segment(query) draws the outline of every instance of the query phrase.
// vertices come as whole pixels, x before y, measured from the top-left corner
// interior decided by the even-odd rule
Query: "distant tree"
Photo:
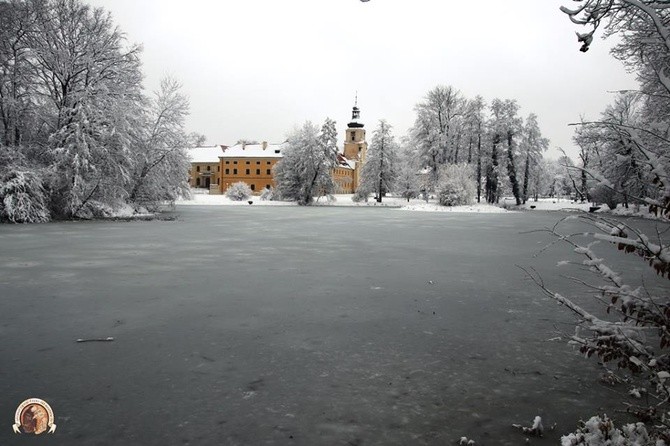
[[[460,164],[449,164],[441,167],[440,174],[440,179],[437,191],[439,203],[444,206],[455,206],[472,204],[475,198],[476,186],[473,176],[473,170],[471,166],[466,163]]]
[[[418,197],[421,189],[419,174],[421,167],[417,154],[417,150],[412,145],[411,139],[405,137],[401,143],[402,149],[400,152],[399,161],[398,175],[396,179],[394,191],[409,202],[410,199]]]
[[[540,196],[549,196],[549,191],[554,179],[555,167],[555,163],[553,160],[542,158],[539,163],[536,170],[532,172],[530,183],[530,194],[533,198],[533,200],[537,202]]]
[[[492,203],[498,202],[500,196],[499,191],[500,163],[500,145],[507,130],[505,107],[504,102],[498,99],[494,99],[490,106],[491,116],[487,124],[491,138],[491,143],[490,158],[487,164],[485,189],[487,202]]]
[[[338,151],[336,122],[330,118],[326,118],[318,138],[318,148],[317,157],[313,160],[315,175],[315,181],[314,186],[318,196],[331,195],[335,189],[335,185],[332,174],[337,164],[337,155]]]
[[[243,201],[248,199],[253,193],[250,187],[247,183],[242,181],[231,184],[226,191],[225,196],[231,200],[236,201]]]
[[[581,200],[591,201],[590,187],[593,187],[593,179],[588,176],[587,172],[595,167],[598,171],[602,171],[604,166],[602,164],[603,160],[600,154],[601,141],[602,135],[600,129],[596,127],[581,126],[576,129],[573,140],[577,145],[579,149],[578,157],[580,162],[578,174],[580,178],[578,192]]]
[[[543,137],[541,133],[536,115],[532,112],[526,120],[523,130],[523,136],[521,146],[521,150],[524,161],[523,188],[522,191],[522,202],[525,204],[528,199],[532,179],[534,172],[539,169],[539,163],[543,156],[543,152],[547,150],[549,144],[549,140]]]
[[[327,118],[321,131],[310,122],[306,122],[302,128],[294,130],[289,136],[283,158],[274,166],[274,175],[279,195],[284,199],[296,201],[302,205],[308,205],[313,202],[315,194],[323,195],[331,193],[334,187],[332,176],[332,170],[336,164],[336,137],[335,122]]]
[[[478,96],[467,102],[466,111],[465,124],[468,140],[468,151],[467,164],[475,163],[477,168],[473,169],[477,187],[477,202],[481,201],[483,169],[484,158],[486,155],[483,145],[483,141],[485,130],[485,114],[486,104],[482,96]]]
[[[428,92],[424,101],[415,106],[417,116],[412,130],[412,134],[420,151],[420,156],[424,164],[430,171],[431,183],[437,184],[439,166],[453,161],[456,155],[459,142],[457,127],[461,124],[461,118],[465,113],[466,102],[461,93],[451,86],[437,86]]]
[[[274,199],[274,189],[271,187],[268,187],[264,188],[259,198],[263,201],[270,201]]]
[[[361,171],[361,180],[358,188],[369,193],[374,193],[377,202],[382,202],[382,197],[393,189],[396,178],[398,174],[398,145],[392,133],[392,127],[384,120],[380,120],[378,126],[373,133],[372,141],[368,149],[367,157]]]
[[[160,88],[148,102],[144,116],[147,121],[142,127],[145,132],[138,132],[133,154],[134,159],[129,191],[129,201],[146,205],[156,203],[164,200],[173,201],[178,197],[188,194],[187,173],[190,162],[186,152],[187,148],[196,146],[203,142],[203,136],[187,134],[185,130],[185,120],[189,112],[189,101],[181,92],[181,84],[168,76],[162,80]]]

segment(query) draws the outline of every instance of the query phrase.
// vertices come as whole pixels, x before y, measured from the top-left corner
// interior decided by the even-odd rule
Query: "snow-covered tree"
[[[487,183],[491,187],[489,202],[497,201],[499,197],[499,174],[496,169],[502,162],[505,166],[513,194],[518,205],[522,203],[521,190],[516,170],[517,144],[514,138],[519,136],[521,132],[521,120],[518,116],[519,104],[514,100],[506,100],[494,99],[491,104],[491,112],[490,131],[492,134],[492,144],[490,172],[490,179]],[[501,161],[501,155],[499,146],[503,141],[507,143],[505,152],[504,161]]]
[[[104,9],[91,7],[80,0],[10,0],[0,2],[0,147],[1,157],[9,154],[10,162],[0,165],[0,176],[15,175],[19,178],[39,178],[43,186],[49,215],[54,218],[92,218],[128,201],[146,206],[164,200],[172,200],[184,189],[188,164],[182,149],[196,139],[184,137],[183,119],[187,111],[187,102],[173,81],[164,82],[158,95],[151,99],[145,97],[142,82],[139,45],[130,45]]]
[[[29,43],[29,34],[34,27],[34,16],[26,3],[14,1],[0,2],[0,143],[9,146],[16,146],[30,142],[31,128],[34,128],[35,99],[33,95],[36,82],[35,73],[31,65],[31,53]]]
[[[242,181],[231,184],[226,191],[225,196],[231,200],[236,201],[243,201],[248,199],[253,193],[250,187],[247,183]]]
[[[485,125],[486,119],[485,114],[486,104],[484,100],[481,96],[477,96],[467,102],[465,121],[465,125],[468,142],[468,150],[467,163],[476,165],[474,171],[477,188],[477,202],[481,202],[482,182],[484,171],[486,152],[484,143],[485,133]]]
[[[523,158],[524,167],[522,195],[522,202],[525,204],[528,199],[533,175],[539,168],[539,163],[543,156],[543,152],[547,150],[549,143],[548,139],[542,137],[541,131],[539,127],[537,115],[532,113],[527,117],[523,131],[523,136],[521,144],[521,151]]]
[[[502,144],[503,138],[507,130],[505,107],[504,102],[498,99],[494,99],[490,105],[491,115],[488,125],[491,147],[490,152],[490,158],[488,161],[486,169],[486,180],[485,185],[486,199],[488,203],[497,203],[500,197],[499,185],[500,177],[500,164],[501,152],[500,145]]]
[[[388,192],[392,191],[398,172],[398,145],[392,132],[392,127],[384,120],[380,120],[378,127],[374,130],[372,139],[367,153],[367,157],[361,171],[361,178],[359,189],[368,193],[374,193],[377,202],[382,202],[382,197]]]
[[[472,204],[475,200],[476,188],[476,184],[473,178],[473,169],[469,164],[465,163],[459,164],[449,164],[441,167],[440,172],[440,177],[437,190],[439,203],[444,206],[456,206]]]
[[[27,170],[9,168],[4,175],[0,176],[0,222],[5,221],[13,223],[22,223],[45,222],[50,219],[50,213],[47,204],[47,196],[43,186],[43,180],[38,172]]]
[[[577,218],[594,228],[589,232],[562,230],[561,222],[547,230],[559,243],[567,243],[582,260],[576,266],[591,272],[597,278],[590,283],[579,277],[573,280],[603,306],[602,311],[582,303],[583,292],[573,296],[552,290],[534,271],[526,271],[547,295],[574,313],[578,325],[570,340],[587,357],[595,356],[604,364],[614,363],[619,373],[627,373],[629,382],[638,387],[630,388],[630,396],[643,397],[637,405],[626,402],[628,412],[647,424],[631,424],[618,431],[606,417],[593,417],[576,432],[562,438],[562,445],[665,445],[670,436],[668,417],[670,413],[670,330],[670,301],[664,287],[650,287],[648,282],[636,275],[623,276],[607,263],[603,252],[596,252],[599,242],[616,247],[620,253],[635,256],[662,278],[670,278],[670,247],[662,235],[667,229],[667,224],[661,223],[652,237],[644,234],[634,222],[587,214]],[[670,187],[668,151],[670,122],[668,111],[670,102],[670,9],[666,1],[644,0],[576,0],[562,9],[573,22],[587,27],[587,32],[577,34],[583,51],[588,50],[596,30],[602,25],[607,28],[607,35],[617,34],[620,38],[612,53],[638,74],[641,88],[637,95],[623,94],[599,121],[583,122],[586,127],[577,141],[597,157],[570,170],[582,170],[598,187],[625,194],[630,192],[622,181],[612,182],[609,178],[622,178],[630,171],[642,187],[639,197],[630,197],[650,205],[650,210],[661,213],[661,218],[670,218]],[[603,174],[614,168],[615,174],[608,178]],[[564,268],[574,262],[560,262]],[[606,159],[608,153],[615,157]]]
[[[333,179],[332,172],[337,165],[337,155],[338,151],[336,122],[328,117],[322,126],[318,139],[318,150],[317,155],[313,161],[316,175],[315,187],[318,196],[331,195],[335,189],[335,184]]]
[[[417,117],[412,131],[412,135],[420,152],[420,156],[424,164],[430,171],[431,182],[437,184],[439,166],[453,161],[460,142],[458,128],[461,123],[461,119],[465,113],[465,100],[460,92],[451,86],[437,86],[428,92],[423,102],[417,104],[415,108]]]
[[[163,201],[174,201],[177,197],[188,195],[187,172],[190,165],[186,149],[197,145],[202,142],[202,137],[187,134],[185,130],[185,120],[189,112],[189,101],[180,91],[182,86],[174,79],[167,77],[161,81],[160,88],[148,102],[145,117],[146,121],[142,127],[143,132],[138,132],[133,149],[133,169],[129,183],[129,201],[146,205]]]
[[[142,77],[139,58],[140,47],[127,45],[122,33],[114,26],[110,14],[99,8],[92,8],[78,0],[55,0],[34,3],[37,29],[29,35],[33,61],[39,80],[38,89],[42,96],[48,98],[43,107],[44,119],[50,134],[47,153],[57,174],[50,185],[55,211],[66,217],[89,216],[98,202],[111,202],[124,199],[125,191],[124,186],[129,179],[132,168],[131,143],[133,130],[138,124],[137,119],[141,114]]]
[[[670,217],[670,191],[669,184],[670,161],[667,156],[667,149],[670,144],[670,64],[670,10],[665,2],[649,0],[579,0],[561,8],[573,22],[586,27],[586,32],[578,33],[578,39],[582,44],[581,51],[587,51],[593,40],[595,33],[601,26],[605,27],[606,36],[616,35],[620,38],[612,51],[613,56],[620,60],[632,71],[636,73],[640,84],[640,90],[633,95],[624,93],[599,121],[583,123],[605,130],[615,137],[614,142],[619,145],[624,154],[622,161],[632,169],[646,173],[647,185],[642,196],[633,196],[616,184],[605,184],[599,172],[587,169],[588,176],[630,199],[648,204],[652,210],[660,210]]]
[[[396,179],[394,191],[409,202],[410,199],[418,197],[421,189],[420,178],[419,178],[421,167],[420,160],[417,155],[418,150],[413,146],[411,138],[403,137],[401,144],[402,149],[400,149],[398,174]]]
[[[282,199],[297,201],[300,205],[307,205],[313,202],[315,194],[320,195],[330,194],[334,188],[332,177],[332,171],[336,164],[336,137],[335,122],[327,118],[320,132],[315,125],[308,121],[300,128],[295,130],[288,136],[287,145],[283,158],[274,166],[274,176],[277,186],[276,190]]]

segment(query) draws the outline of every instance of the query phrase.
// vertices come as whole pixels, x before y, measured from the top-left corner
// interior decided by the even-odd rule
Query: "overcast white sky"
[[[568,0],[466,0],[460,1],[432,0],[291,0],[86,0],[109,10],[130,41],[144,44],[144,66],[147,87],[153,91],[162,75],[169,74],[181,80],[192,104],[188,130],[205,134],[208,144],[231,144],[241,138],[281,142],[289,130],[309,119],[320,124],[327,116],[337,120],[340,143],[353,106],[354,96],[357,90],[363,121],[370,133],[381,117],[393,124],[397,137],[405,134],[414,122],[414,106],[432,88],[439,84],[452,85],[469,97],[480,94],[489,101],[495,97],[518,99],[523,117],[532,112],[538,114],[543,134],[551,140],[551,148],[562,147],[571,155],[576,154],[567,123],[578,121],[581,115],[596,117],[614,97],[608,90],[635,88],[634,78],[609,55],[610,42],[597,39],[589,52],[581,53],[574,34],[577,29],[557,8],[573,3]]]

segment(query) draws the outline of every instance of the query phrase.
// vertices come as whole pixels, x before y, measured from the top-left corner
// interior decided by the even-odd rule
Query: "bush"
[[[274,198],[274,189],[270,187],[264,189],[259,198],[263,201],[272,201]]]
[[[465,205],[473,203],[476,195],[476,185],[474,179],[474,173],[471,167],[466,164],[454,164],[444,166],[440,172],[437,190],[439,204],[445,206],[452,206]]]
[[[561,438],[561,446],[576,446],[580,445],[589,446],[645,446],[660,445],[655,441],[651,440],[647,431],[643,423],[627,424],[620,429],[616,428],[611,419],[604,415],[603,417],[595,416],[583,423],[575,432]],[[665,445],[662,441],[660,444]]]
[[[597,204],[601,203],[605,203],[610,209],[615,209],[619,203],[621,196],[619,193],[612,189],[601,184],[598,184],[590,190],[590,196],[593,202]]]
[[[363,201],[367,202],[370,194],[366,191],[361,188],[359,188],[354,194],[352,197],[352,201],[357,203]]]
[[[29,223],[46,222],[50,220],[50,213],[48,209],[47,202],[46,193],[43,186],[41,177],[38,173],[25,169],[14,169],[6,172],[0,179],[0,221],[6,221],[14,223]]]
[[[248,199],[252,195],[252,191],[250,187],[244,182],[238,182],[231,185],[227,190],[225,194],[226,197],[234,201],[243,201]]]

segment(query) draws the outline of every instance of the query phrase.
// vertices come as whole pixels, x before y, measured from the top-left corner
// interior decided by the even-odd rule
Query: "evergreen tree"
[[[398,173],[398,146],[392,133],[392,127],[384,120],[380,120],[379,125],[373,133],[373,137],[368,152],[366,161],[362,167],[361,176],[361,183],[358,188],[367,193],[374,193],[377,202],[382,202],[382,198],[385,194],[393,189],[394,183]]]
[[[320,195],[331,194],[334,188],[334,183],[332,179],[332,171],[336,164],[337,147],[335,122],[330,119],[326,119],[321,131],[311,122],[306,122],[303,127],[295,130],[289,135],[283,158],[274,168],[274,176],[277,186],[276,190],[283,199],[296,201],[302,205],[308,205],[313,202],[315,194]]]

